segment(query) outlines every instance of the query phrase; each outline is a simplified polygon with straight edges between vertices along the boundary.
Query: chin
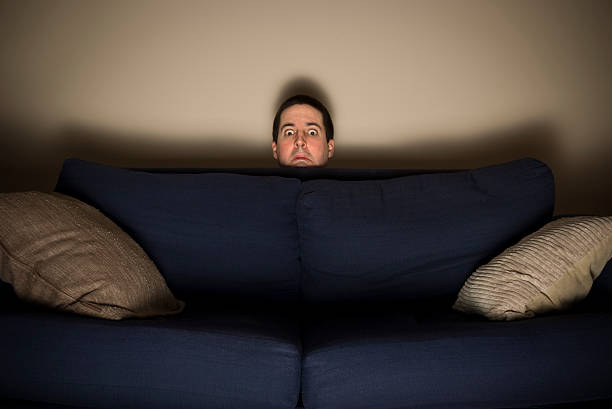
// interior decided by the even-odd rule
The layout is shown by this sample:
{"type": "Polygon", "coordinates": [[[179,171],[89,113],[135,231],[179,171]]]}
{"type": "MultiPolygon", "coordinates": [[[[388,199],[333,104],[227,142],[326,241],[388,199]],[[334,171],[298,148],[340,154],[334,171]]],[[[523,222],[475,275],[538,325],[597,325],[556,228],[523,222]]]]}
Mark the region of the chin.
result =
{"type": "Polygon", "coordinates": [[[278,160],[279,165],[282,167],[321,167],[325,166],[327,160],[322,163],[317,163],[311,160],[307,159],[296,159],[298,160],[294,160],[284,161],[278,160]]]}
{"type": "Polygon", "coordinates": [[[288,166],[297,167],[323,167],[327,164],[325,162],[323,163],[317,163],[309,161],[300,161],[291,164],[288,166]]]}

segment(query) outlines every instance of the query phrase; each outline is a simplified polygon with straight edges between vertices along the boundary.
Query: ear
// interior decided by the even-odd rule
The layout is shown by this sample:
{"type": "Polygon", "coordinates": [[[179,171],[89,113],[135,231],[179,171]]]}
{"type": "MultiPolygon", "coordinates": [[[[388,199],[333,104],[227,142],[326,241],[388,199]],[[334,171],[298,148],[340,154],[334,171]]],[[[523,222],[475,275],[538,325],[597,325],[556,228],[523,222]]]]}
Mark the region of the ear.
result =
{"type": "Polygon", "coordinates": [[[332,158],[334,154],[334,147],[335,149],[334,139],[330,139],[328,142],[328,158],[332,158]]]}
{"type": "Polygon", "coordinates": [[[275,142],[273,140],[272,144],[273,158],[276,160],[278,160],[277,150],[277,146],[275,142]]]}

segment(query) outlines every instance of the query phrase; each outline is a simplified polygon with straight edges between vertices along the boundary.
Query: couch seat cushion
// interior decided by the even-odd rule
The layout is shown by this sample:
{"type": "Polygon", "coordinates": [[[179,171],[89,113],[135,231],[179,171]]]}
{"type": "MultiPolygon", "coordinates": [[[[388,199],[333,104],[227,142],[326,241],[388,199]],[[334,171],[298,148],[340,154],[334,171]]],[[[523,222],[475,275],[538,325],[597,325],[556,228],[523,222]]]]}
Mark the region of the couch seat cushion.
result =
{"type": "Polygon", "coordinates": [[[463,407],[468,408],[525,407],[612,398],[610,383],[612,376],[612,312],[576,309],[570,313],[535,318],[531,320],[491,322],[481,317],[463,315],[451,310],[449,300],[447,309],[441,312],[426,312],[430,307],[414,307],[407,310],[385,308],[383,312],[355,310],[332,314],[329,310],[313,318],[304,331],[303,400],[306,409],[377,409],[463,407]]]}
{"type": "Polygon", "coordinates": [[[137,320],[111,321],[79,316],[14,303],[0,312],[2,367],[0,374],[0,397],[74,406],[114,409],[223,408],[295,408],[299,392],[301,353],[298,328],[295,320],[272,312],[251,307],[231,309],[226,306],[216,310],[210,305],[200,311],[190,304],[181,315],[137,320]]]}

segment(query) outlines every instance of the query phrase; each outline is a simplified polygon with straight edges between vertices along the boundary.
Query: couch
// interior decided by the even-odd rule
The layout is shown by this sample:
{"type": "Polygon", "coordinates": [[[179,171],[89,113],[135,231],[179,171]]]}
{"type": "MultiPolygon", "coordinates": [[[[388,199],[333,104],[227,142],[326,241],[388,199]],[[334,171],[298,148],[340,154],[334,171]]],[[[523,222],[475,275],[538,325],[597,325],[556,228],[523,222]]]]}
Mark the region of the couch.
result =
{"type": "Polygon", "coordinates": [[[492,320],[452,308],[458,293],[475,270],[552,220],[555,194],[553,173],[543,162],[527,158],[476,169],[431,171],[352,169],[127,169],[74,159],[65,160],[55,191],[97,208],[140,246],[155,264],[173,295],[185,305],[180,313],[109,320],[24,301],[8,283],[0,283],[0,345],[3,355],[0,373],[0,396],[3,407],[28,408],[175,408],[348,409],[560,407],[602,407],[612,402],[612,262],[607,263],[585,298],[564,309],[517,320],[492,320]]]}

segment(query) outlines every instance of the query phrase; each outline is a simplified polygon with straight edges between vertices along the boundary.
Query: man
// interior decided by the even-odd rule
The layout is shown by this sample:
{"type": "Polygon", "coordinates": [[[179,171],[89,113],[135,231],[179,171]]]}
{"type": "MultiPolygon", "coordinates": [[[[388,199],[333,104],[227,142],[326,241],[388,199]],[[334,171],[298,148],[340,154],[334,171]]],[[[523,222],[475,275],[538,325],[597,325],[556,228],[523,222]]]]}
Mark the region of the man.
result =
{"type": "Polygon", "coordinates": [[[296,95],[283,102],[276,113],[273,124],[273,139],[272,146],[273,156],[281,166],[305,167],[310,166],[325,166],[329,158],[333,157],[334,152],[333,125],[330,114],[323,104],[315,98],[304,95],[296,95]]]}

